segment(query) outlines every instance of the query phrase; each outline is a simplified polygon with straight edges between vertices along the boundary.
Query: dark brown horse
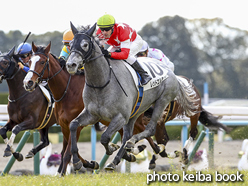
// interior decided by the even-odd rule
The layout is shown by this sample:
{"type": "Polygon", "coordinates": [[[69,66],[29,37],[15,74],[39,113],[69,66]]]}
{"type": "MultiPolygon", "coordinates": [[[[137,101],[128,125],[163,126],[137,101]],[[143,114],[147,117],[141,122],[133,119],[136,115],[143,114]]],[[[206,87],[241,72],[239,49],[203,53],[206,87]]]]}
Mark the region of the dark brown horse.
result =
{"type": "Polygon", "coordinates": [[[0,128],[0,134],[4,140],[7,145],[7,147],[4,153],[4,157],[8,157],[13,153],[14,157],[19,161],[22,161],[23,157],[20,153],[14,152],[13,147],[13,143],[16,135],[21,131],[33,129],[39,129],[40,134],[41,138],[41,143],[39,144],[30,151],[26,157],[27,159],[32,157],[43,148],[49,145],[48,132],[49,127],[56,123],[55,115],[52,112],[49,118],[48,113],[48,102],[39,87],[34,92],[30,93],[25,90],[23,86],[23,80],[26,74],[25,72],[20,69],[17,63],[13,58],[14,54],[15,46],[9,52],[0,56],[0,77],[1,83],[4,78],[7,82],[9,90],[9,94],[8,111],[9,119],[4,127],[0,128]],[[7,131],[12,131],[12,134],[9,140],[6,135],[7,131]]]}

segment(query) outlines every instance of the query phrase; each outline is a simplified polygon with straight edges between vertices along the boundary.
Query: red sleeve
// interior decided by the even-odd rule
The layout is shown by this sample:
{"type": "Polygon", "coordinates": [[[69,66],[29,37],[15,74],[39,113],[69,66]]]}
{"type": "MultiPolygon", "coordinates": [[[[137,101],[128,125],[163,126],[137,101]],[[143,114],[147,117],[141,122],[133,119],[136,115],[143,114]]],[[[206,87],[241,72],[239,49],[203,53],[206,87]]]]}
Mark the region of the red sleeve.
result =
{"type": "Polygon", "coordinates": [[[101,32],[100,28],[99,28],[96,33],[96,36],[100,39],[104,39],[104,37],[102,33],[101,32]]]}
{"type": "Polygon", "coordinates": [[[119,60],[126,59],[127,59],[129,55],[130,49],[125,48],[121,48],[121,52],[112,52],[111,54],[111,58],[116,59],[121,59],[119,60]]]}

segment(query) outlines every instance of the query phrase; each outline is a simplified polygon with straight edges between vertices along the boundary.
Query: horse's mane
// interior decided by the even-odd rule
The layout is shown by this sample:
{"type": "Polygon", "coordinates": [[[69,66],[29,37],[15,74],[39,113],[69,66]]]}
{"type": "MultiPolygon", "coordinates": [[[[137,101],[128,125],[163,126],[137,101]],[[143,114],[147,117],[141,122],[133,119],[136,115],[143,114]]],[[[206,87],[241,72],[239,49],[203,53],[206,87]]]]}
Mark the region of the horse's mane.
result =
{"type": "Polygon", "coordinates": [[[78,30],[79,32],[84,33],[89,29],[90,29],[90,25],[84,26],[80,25],[82,26],[79,26],[78,30]]]}
{"type": "Polygon", "coordinates": [[[35,47],[37,47],[37,49],[36,53],[45,53],[45,48],[47,47],[43,45],[39,45],[35,47]]]}
{"type": "MultiPolygon", "coordinates": [[[[77,29],[80,33],[84,33],[88,31],[91,27],[92,26],[88,25],[86,26],[81,26],[78,28],[77,29]]],[[[94,39],[99,46],[99,38],[95,36],[93,36],[94,39]]]]}

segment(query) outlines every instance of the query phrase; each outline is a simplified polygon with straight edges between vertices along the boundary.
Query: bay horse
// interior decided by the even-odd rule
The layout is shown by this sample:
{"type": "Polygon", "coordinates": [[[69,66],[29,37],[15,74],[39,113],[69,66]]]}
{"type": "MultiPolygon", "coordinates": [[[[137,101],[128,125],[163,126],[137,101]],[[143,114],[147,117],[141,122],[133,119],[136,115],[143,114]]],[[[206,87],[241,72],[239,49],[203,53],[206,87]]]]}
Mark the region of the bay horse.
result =
{"type": "Polygon", "coordinates": [[[101,142],[105,149],[107,154],[111,154],[111,149],[109,145],[111,136],[117,131],[123,128],[123,132],[122,145],[113,161],[108,165],[110,169],[114,169],[124,154],[126,150],[131,151],[136,143],[142,139],[153,136],[156,130],[157,122],[165,109],[170,102],[176,98],[180,107],[184,111],[180,113],[194,114],[197,108],[194,100],[190,98],[191,92],[188,87],[183,86],[177,79],[174,73],[162,64],[156,61],[156,64],[149,61],[151,73],[156,77],[158,74],[162,75],[161,78],[148,84],[155,87],[150,89],[144,90],[143,95],[142,102],[138,110],[135,115],[131,117],[131,114],[137,100],[138,94],[137,86],[134,81],[130,72],[122,60],[107,60],[103,55],[100,48],[92,36],[96,28],[96,24],[91,27],[87,32],[79,32],[71,22],[71,28],[74,35],[74,40],[70,43],[71,53],[66,64],[67,70],[70,74],[75,74],[78,68],[84,66],[85,72],[86,85],[83,92],[83,98],[85,106],[84,110],[74,119],[70,122],[71,140],[71,151],[73,158],[74,169],[78,169],[83,166],[78,156],[78,151],[75,134],[78,127],[97,122],[101,119],[111,122],[108,127],[101,137],[101,142]],[[135,121],[142,113],[148,109],[153,104],[154,108],[151,119],[143,132],[136,134],[132,136],[135,121]]]}
{"type": "Polygon", "coordinates": [[[56,123],[56,121],[53,111],[49,118],[47,110],[48,106],[48,102],[42,92],[40,88],[37,88],[35,92],[29,93],[24,89],[22,82],[26,74],[25,72],[20,69],[18,64],[13,57],[15,48],[14,46],[9,52],[0,55],[0,81],[6,80],[8,85],[9,90],[8,105],[8,111],[9,119],[5,125],[0,130],[0,134],[4,140],[7,145],[7,147],[4,152],[4,157],[9,157],[12,153],[18,161],[23,161],[23,156],[21,153],[13,151],[13,145],[15,137],[20,131],[38,129],[41,137],[41,142],[31,150],[28,153],[25,158],[30,158],[32,157],[43,148],[49,145],[48,132],[49,127],[56,123]],[[13,132],[8,140],[7,133],[9,131],[13,132]]]}

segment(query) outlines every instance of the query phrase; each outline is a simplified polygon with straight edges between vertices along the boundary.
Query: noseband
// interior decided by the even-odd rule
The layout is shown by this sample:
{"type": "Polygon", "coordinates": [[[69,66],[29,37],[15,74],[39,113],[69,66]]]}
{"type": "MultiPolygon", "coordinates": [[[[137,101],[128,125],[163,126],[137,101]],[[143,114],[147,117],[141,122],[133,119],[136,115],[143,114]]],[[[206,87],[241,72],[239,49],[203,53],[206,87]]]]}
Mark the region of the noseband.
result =
{"type": "Polygon", "coordinates": [[[95,51],[96,51],[93,43],[95,40],[91,37],[88,35],[84,33],[78,33],[74,36],[79,35],[83,35],[87,37],[90,40],[89,45],[90,43],[89,50],[87,52],[86,51],[84,55],[83,52],[79,51],[81,50],[76,49],[73,47],[70,53],[71,55],[73,52],[79,54],[82,59],[84,65],[87,62],[89,62],[100,57],[104,55],[105,54],[102,54],[93,58],[91,58],[93,49],[95,51]]]}
{"type": "Polygon", "coordinates": [[[49,79],[49,71],[50,73],[49,64],[49,56],[48,56],[45,54],[41,52],[36,52],[38,53],[34,53],[34,55],[39,55],[39,54],[43,55],[47,58],[46,63],[40,74],[33,70],[29,69],[28,72],[32,72],[38,76],[38,82],[36,83],[39,83],[43,80],[47,82],[49,79]],[[48,71],[48,78],[46,79],[42,79],[45,71],[47,67],[48,71]]]}
{"type": "Polygon", "coordinates": [[[48,56],[44,53],[40,52],[37,52],[33,54],[35,55],[39,55],[39,54],[43,55],[47,58],[46,63],[42,70],[40,74],[37,72],[33,70],[29,70],[28,72],[32,72],[38,76],[38,82],[39,84],[42,80],[43,81],[47,82],[58,74],[62,71],[63,67],[61,67],[61,69],[51,77],[49,77],[50,72],[49,63],[49,56],[48,56]],[[48,77],[45,79],[43,79],[43,76],[47,67],[48,71],[48,77]]]}

